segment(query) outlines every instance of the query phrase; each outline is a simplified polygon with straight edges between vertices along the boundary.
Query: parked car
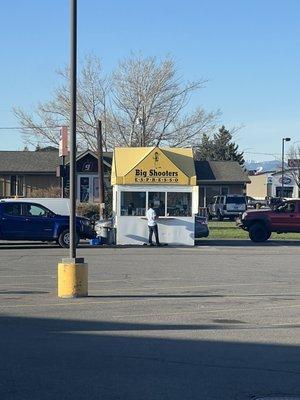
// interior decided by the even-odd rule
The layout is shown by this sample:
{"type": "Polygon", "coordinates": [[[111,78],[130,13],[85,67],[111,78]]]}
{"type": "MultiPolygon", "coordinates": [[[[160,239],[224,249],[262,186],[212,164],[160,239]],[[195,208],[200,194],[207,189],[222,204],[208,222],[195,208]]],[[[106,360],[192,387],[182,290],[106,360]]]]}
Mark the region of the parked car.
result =
{"type": "Polygon", "coordinates": [[[229,218],[232,220],[245,211],[247,207],[246,202],[246,196],[242,195],[237,195],[232,194],[228,195],[224,195],[214,196],[213,203],[208,206],[208,216],[211,220],[213,217],[217,217],[219,221],[223,220],[225,218],[229,218]]]}
{"type": "Polygon", "coordinates": [[[207,218],[204,216],[196,215],[195,218],[195,239],[197,239],[210,236],[209,235],[209,229],[207,223],[207,218]]]}
{"type": "Polygon", "coordinates": [[[300,199],[294,199],[292,200],[283,201],[278,207],[273,210],[271,209],[249,210],[243,213],[240,219],[237,220],[237,225],[241,228],[249,232],[250,239],[254,242],[263,242],[269,239],[272,232],[280,233],[295,232],[300,232],[300,199]]]}
{"type": "MultiPolygon", "coordinates": [[[[62,247],[69,247],[69,216],[57,214],[45,206],[34,201],[24,201],[20,200],[0,200],[0,240],[9,240],[48,241],[56,241],[62,247]]],[[[92,224],[88,218],[76,217],[76,222],[77,240],[84,239],[90,239],[95,237],[95,233],[92,224]]]]}
{"type": "Polygon", "coordinates": [[[246,196],[247,206],[247,208],[253,208],[255,209],[268,206],[268,202],[267,199],[262,199],[254,198],[250,196],[246,196]]]}

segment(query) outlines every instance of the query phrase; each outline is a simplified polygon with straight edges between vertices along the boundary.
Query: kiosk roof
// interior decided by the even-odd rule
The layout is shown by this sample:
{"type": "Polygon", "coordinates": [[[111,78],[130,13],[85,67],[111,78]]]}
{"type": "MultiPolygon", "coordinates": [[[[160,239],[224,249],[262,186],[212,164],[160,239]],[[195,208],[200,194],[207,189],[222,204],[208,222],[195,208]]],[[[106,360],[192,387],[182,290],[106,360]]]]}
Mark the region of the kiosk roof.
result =
{"type": "Polygon", "coordinates": [[[147,147],[132,147],[130,148],[115,148],[113,160],[112,177],[112,184],[138,184],[142,183],[159,184],[170,184],[196,185],[196,175],[192,149],[186,148],[169,148],[147,147]]]}

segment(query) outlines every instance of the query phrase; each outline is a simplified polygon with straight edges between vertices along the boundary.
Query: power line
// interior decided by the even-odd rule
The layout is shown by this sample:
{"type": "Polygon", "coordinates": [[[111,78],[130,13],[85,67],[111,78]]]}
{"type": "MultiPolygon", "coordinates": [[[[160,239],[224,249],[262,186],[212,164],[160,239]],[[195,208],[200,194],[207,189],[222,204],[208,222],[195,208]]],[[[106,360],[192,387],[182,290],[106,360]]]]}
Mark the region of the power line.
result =
{"type": "Polygon", "coordinates": [[[55,126],[40,126],[22,127],[0,127],[0,130],[18,130],[35,129],[59,129],[63,126],[62,125],[59,125],[55,126]]]}
{"type": "Polygon", "coordinates": [[[254,152],[244,151],[245,154],[252,154],[257,155],[255,154],[264,155],[268,155],[276,157],[274,156],[280,156],[280,154],[278,153],[268,153],[258,152],[254,152]]]}

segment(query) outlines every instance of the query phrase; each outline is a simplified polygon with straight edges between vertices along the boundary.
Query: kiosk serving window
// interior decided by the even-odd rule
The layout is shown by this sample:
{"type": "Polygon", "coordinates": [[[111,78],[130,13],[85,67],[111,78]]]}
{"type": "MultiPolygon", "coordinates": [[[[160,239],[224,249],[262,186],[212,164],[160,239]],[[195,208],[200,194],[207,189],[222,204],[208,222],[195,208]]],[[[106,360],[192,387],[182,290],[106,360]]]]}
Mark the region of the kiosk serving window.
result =
{"type": "Polygon", "coordinates": [[[149,192],[148,195],[148,205],[152,203],[153,203],[154,209],[155,210],[157,215],[160,216],[165,216],[165,212],[166,212],[165,208],[166,202],[166,193],[164,192],[149,192]]]}
{"type": "Polygon", "coordinates": [[[187,217],[192,215],[192,208],[191,210],[192,202],[192,198],[191,193],[177,192],[168,192],[167,195],[167,212],[169,216],[182,216],[187,217]]]}
{"type": "Polygon", "coordinates": [[[146,205],[146,192],[130,192],[124,191],[122,192],[121,193],[121,215],[124,216],[143,216],[145,215],[146,205]]]}
{"type": "Polygon", "coordinates": [[[132,192],[126,191],[121,191],[121,216],[145,216],[146,204],[150,204],[153,203],[154,208],[158,216],[163,217],[167,216],[174,217],[188,217],[192,216],[192,193],[188,192],[154,192],[150,191],[148,192],[136,191],[132,192]]]}

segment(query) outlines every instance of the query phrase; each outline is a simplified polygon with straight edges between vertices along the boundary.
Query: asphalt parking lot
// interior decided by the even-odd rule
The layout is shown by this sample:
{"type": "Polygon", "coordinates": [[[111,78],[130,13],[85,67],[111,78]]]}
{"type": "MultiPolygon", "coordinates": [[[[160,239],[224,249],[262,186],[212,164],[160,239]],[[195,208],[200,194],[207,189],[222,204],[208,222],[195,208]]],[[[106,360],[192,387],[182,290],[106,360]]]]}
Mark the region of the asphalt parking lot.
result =
{"type": "Polygon", "coordinates": [[[300,306],[299,274],[300,242],[270,242],[264,245],[255,245],[248,241],[202,242],[199,247],[129,248],[82,248],[77,252],[89,263],[89,297],[78,299],[58,299],[56,295],[56,264],[69,252],[56,246],[0,243],[0,303],[1,359],[0,400],[90,399],[113,400],[194,400],[199,399],[212,400],[250,399],[266,395],[300,395],[300,353],[299,348],[300,306]]]}

